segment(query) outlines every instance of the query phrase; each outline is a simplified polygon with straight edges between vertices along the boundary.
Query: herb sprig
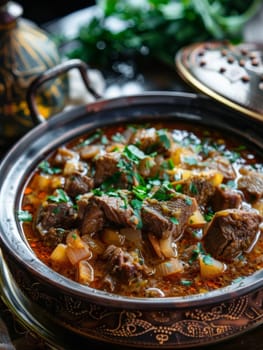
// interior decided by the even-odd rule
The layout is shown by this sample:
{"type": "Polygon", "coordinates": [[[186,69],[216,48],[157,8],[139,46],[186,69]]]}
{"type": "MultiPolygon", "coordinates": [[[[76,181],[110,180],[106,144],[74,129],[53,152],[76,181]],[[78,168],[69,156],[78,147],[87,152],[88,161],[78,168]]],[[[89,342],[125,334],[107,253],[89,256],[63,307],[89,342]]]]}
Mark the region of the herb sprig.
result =
{"type": "MultiPolygon", "coordinates": [[[[113,62],[122,58],[150,57],[157,59],[165,64],[174,65],[174,53],[180,48],[190,43],[214,39],[219,40],[226,39],[241,42],[243,34],[242,30],[247,21],[256,13],[262,0],[250,0],[246,1],[234,0],[194,0],[184,1],[162,0],[142,0],[138,1],[128,0],[99,0],[96,2],[98,11],[89,22],[81,26],[75,38],[76,48],[66,53],[70,58],[80,58],[92,65],[109,68],[113,62]]],[[[60,38],[61,42],[66,43],[67,39],[60,38]]]]}

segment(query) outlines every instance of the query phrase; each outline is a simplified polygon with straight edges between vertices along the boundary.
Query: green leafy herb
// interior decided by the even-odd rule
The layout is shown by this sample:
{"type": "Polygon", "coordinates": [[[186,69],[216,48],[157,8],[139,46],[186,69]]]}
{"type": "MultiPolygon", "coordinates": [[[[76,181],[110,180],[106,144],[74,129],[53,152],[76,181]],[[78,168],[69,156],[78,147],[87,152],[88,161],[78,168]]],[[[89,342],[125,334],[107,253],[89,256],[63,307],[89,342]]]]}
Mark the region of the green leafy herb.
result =
{"type": "Polygon", "coordinates": [[[183,188],[182,184],[176,184],[175,187],[175,191],[181,193],[182,193],[183,189],[183,188]]]}
{"type": "Polygon", "coordinates": [[[139,160],[141,160],[145,158],[146,156],[144,152],[142,151],[137,147],[133,145],[129,145],[125,147],[123,153],[127,158],[137,164],[139,160]]]}
{"type": "Polygon", "coordinates": [[[49,162],[45,160],[41,162],[38,166],[38,167],[42,172],[42,173],[51,175],[56,174],[57,174],[61,173],[61,169],[56,167],[51,167],[49,162]]]}
{"type": "Polygon", "coordinates": [[[209,222],[213,219],[214,213],[212,210],[208,210],[204,215],[205,220],[208,222],[209,222]]]}
{"type": "Polygon", "coordinates": [[[177,225],[178,223],[179,225],[179,222],[177,218],[173,217],[171,217],[170,220],[172,223],[177,225]]]}
{"type": "Polygon", "coordinates": [[[147,198],[149,190],[146,186],[144,186],[138,185],[140,186],[135,186],[133,187],[132,192],[135,196],[136,198],[140,200],[145,200],[143,199],[147,198]]]}
{"type": "Polygon", "coordinates": [[[184,163],[188,164],[189,165],[197,165],[198,163],[197,159],[194,157],[188,156],[184,156],[183,159],[184,163]]]}
{"type": "Polygon", "coordinates": [[[213,265],[213,261],[211,257],[212,256],[205,254],[207,255],[202,255],[203,262],[207,265],[213,265]]]}
{"type": "MultiPolygon", "coordinates": [[[[174,66],[174,55],[177,49],[190,43],[214,39],[219,40],[227,39],[241,42],[244,24],[256,13],[262,0],[249,0],[245,1],[235,0],[193,0],[185,1],[163,0],[142,0],[138,1],[122,0],[97,0],[98,14],[81,26],[75,38],[76,48],[67,53],[68,57],[80,58],[92,65],[103,67],[109,67],[113,61],[131,57],[151,57],[170,65],[174,66]]],[[[67,42],[67,38],[61,38],[61,43],[67,42]]]]}
{"type": "Polygon", "coordinates": [[[53,202],[60,203],[71,203],[71,199],[70,198],[65,191],[61,189],[57,189],[56,191],[56,195],[51,195],[47,197],[47,199],[53,202]]]}
{"type": "Polygon", "coordinates": [[[27,211],[21,210],[17,212],[18,217],[19,221],[24,222],[32,222],[32,214],[27,211]]]}
{"type": "Polygon", "coordinates": [[[152,198],[154,198],[160,201],[166,201],[170,199],[173,195],[172,191],[171,193],[172,187],[170,183],[168,183],[164,182],[157,191],[153,194],[152,198]]]}
{"type": "Polygon", "coordinates": [[[137,228],[140,229],[141,229],[143,224],[142,223],[141,215],[142,201],[137,199],[132,199],[130,203],[130,204],[133,209],[135,214],[138,219],[138,223],[137,228]]]}
{"type": "Polygon", "coordinates": [[[192,199],[189,197],[188,196],[185,200],[186,204],[190,206],[191,204],[192,206],[192,199]]]}
{"type": "Polygon", "coordinates": [[[125,139],[123,135],[118,132],[112,136],[112,139],[114,142],[123,143],[125,142],[125,139]]]}
{"type": "Polygon", "coordinates": [[[195,183],[193,182],[191,182],[189,186],[189,189],[192,194],[198,194],[198,190],[195,183]]]}
{"type": "Polygon", "coordinates": [[[171,143],[169,138],[167,134],[167,131],[163,129],[159,129],[161,130],[157,130],[157,133],[161,142],[162,142],[165,148],[168,149],[171,147],[171,143]]]}
{"type": "Polygon", "coordinates": [[[89,145],[95,141],[100,139],[102,135],[102,130],[98,129],[95,133],[90,136],[82,142],[76,146],[78,147],[76,148],[79,148],[89,145]]]}
{"type": "Polygon", "coordinates": [[[181,279],[180,281],[181,285],[185,286],[189,286],[192,285],[193,282],[189,280],[181,279]]]}

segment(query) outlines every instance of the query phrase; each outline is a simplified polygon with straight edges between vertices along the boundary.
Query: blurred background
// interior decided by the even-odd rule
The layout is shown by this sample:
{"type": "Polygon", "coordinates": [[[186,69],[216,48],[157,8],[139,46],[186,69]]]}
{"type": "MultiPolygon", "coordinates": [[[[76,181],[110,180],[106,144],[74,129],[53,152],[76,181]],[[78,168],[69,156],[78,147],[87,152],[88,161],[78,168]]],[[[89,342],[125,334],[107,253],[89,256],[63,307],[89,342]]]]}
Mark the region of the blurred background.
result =
{"type": "Polygon", "coordinates": [[[74,11],[76,11],[95,4],[95,1],[89,0],[73,0],[69,1],[53,0],[18,0],[16,2],[23,6],[24,12],[23,17],[27,18],[32,20],[38,24],[42,24],[44,23],[68,14],[74,11]]]}

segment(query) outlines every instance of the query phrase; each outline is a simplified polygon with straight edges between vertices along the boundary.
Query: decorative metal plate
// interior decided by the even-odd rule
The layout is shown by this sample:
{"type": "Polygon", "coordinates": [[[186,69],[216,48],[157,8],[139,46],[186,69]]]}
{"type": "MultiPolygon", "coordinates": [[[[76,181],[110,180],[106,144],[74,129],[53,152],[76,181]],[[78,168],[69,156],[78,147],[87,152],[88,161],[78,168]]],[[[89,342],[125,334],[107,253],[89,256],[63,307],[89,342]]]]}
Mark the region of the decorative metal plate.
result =
{"type": "Polygon", "coordinates": [[[263,121],[263,46],[261,45],[247,43],[236,45],[224,41],[220,42],[196,43],[183,48],[176,54],[176,66],[179,74],[184,80],[198,90],[226,105],[244,114],[260,121],[263,121]]]}

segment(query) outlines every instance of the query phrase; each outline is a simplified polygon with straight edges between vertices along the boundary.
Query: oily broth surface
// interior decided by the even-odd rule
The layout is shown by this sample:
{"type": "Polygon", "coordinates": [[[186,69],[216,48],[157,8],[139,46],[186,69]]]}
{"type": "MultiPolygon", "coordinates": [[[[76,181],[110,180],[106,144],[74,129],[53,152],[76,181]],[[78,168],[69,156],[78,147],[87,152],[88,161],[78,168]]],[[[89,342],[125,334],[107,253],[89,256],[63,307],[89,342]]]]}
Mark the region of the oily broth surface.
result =
{"type": "MultiPolygon", "coordinates": [[[[147,297],[163,296],[167,297],[189,295],[208,292],[215,289],[224,287],[244,277],[252,274],[263,267],[263,240],[261,235],[252,251],[247,254],[242,254],[230,263],[225,263],[226,269],[221,275],[211,278],[202,278],[200,274],[198,259],[194,258],[194,249],[201,241],[203,228],[186,230],[176,243],[177,256],[187,268],[180,273],[176,273],[166,276],[162,276],[152,273],[142,278],[132,278],[128,280],[118,279],[114,280],[115,290],[110,289],[106,283],[102,282],[106,274],[105,260],[99,258],[89,259],[94,271],[94,280],[87,284],[93,288],[101,289],[126,296],[147,297]],[[192,254],[188,254],[192,248],[192,254]]],[[[233,135],[228,135],[224,132],[209,129],[199,125],[190,125],[186,123],[169,123],[155,124],[151,123],[150,126],[159,129],[170,130],[177,142],[182,143],[186,147],[193,145],[198,149],[201,144],[221,149],[225,156],[229,159],[237,174],[240,167],[249,167],[262,173],[262,158],[251,148],[233,135]]],[[[71,279],[76,280],[76,268],[70,264],[53,265],[50,256],[55,248],[45,244],[35,229],[34,224],[38,207],[47,197],[53,194],[55,180],[62,174],[45,174],[44,178],[49,183],[53,180],[53,187],[43,185],[37,186],[41,170],[36,169],[26,186],[23,198],[21,211],[31,213],[34,221],[29,222],[25,220],[23,224],[23,229],[28,242],[38,258],[48,266],[71,279]]],[[[96,139],[90,144],[96,144],[102,141],[116,139],[116,146],[120,143],[122,134],[127,125],[108,127],[102,130],[100,139],[96,139]]],[[[157,257],[149,241],[142,234],[143,254],[144,263],[159,264],[163,259],[157,257]]],[[[70,150],[74,148],[96,132],[79,137],[66,145],[70,150]]],[[[52,167],[55,153],[46,159],[52,167]]],[[[96,234],[96,238],[100,239],[100,234],[96,234]]],[[[209,214],[205,219],[209,222],[209,214]]],[[[236,179],[231,186],[235,186],[236,179]]]]}

